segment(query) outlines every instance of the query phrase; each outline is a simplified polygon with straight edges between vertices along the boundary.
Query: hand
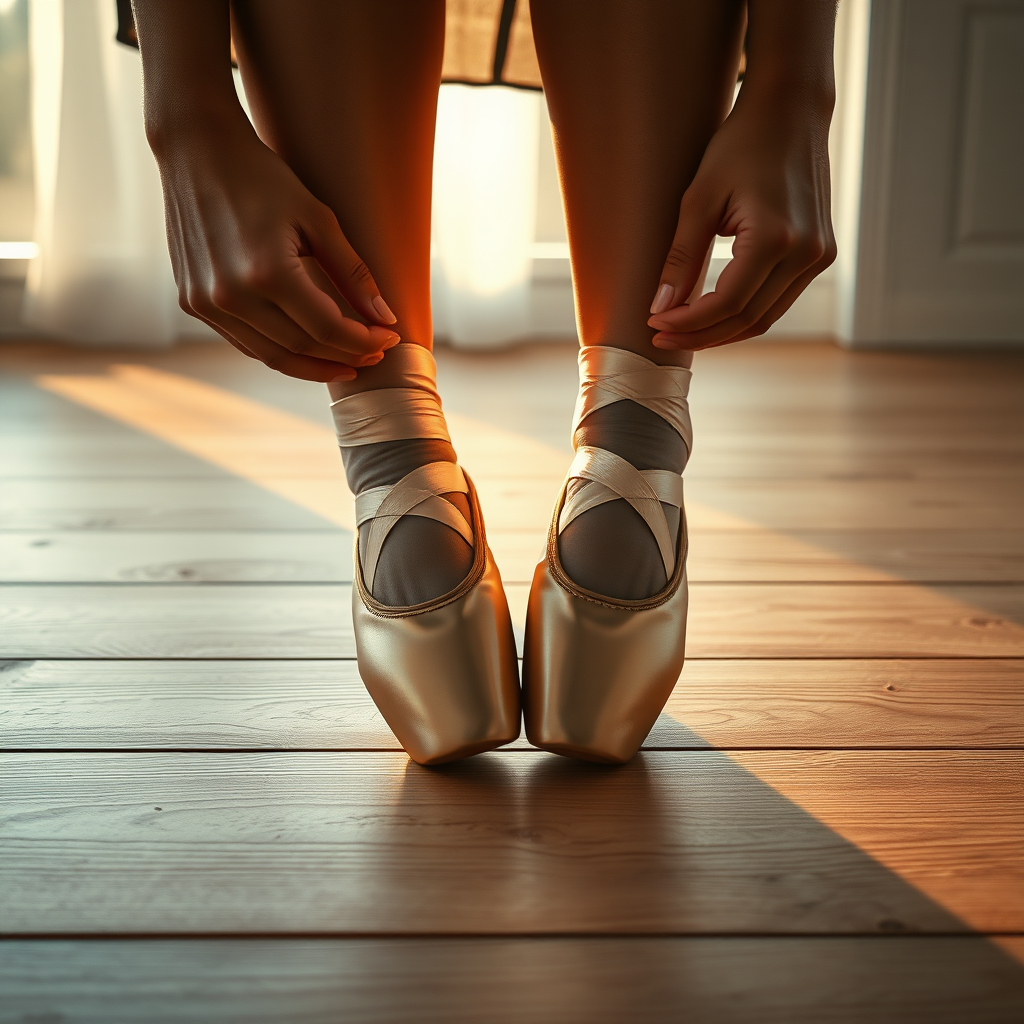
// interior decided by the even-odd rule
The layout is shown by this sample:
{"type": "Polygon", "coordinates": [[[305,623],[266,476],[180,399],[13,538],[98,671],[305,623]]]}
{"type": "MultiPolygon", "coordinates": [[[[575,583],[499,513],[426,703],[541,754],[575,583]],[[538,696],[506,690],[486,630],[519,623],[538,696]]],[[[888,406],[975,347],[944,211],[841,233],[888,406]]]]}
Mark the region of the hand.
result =
{"type": "Polygon", "coordinates": [[[181,308],[211,326],[240,351],[289,376],[316,381],[352,380],[356,367],[375,364],[401,338],[385,325],[396,323],[370,273],[345,238],[332,211],[305,188],[289,167],[257,138],[247,123],[217,132],[192,130],[188,139],[157,146],[163,186],[169,247],[181,308]],[[312,257],[355,312],[368,324],[344,316],[337,302],[313,281],[302,262],[312,257]]]}
{"type": "Polygon", "coordinates": [[[694,179],[682,199],[678,226],[647,323],[658,330],[652,342],[657,348],[696,350],[727,344],[760,335],[786,311],[811,281],[834,261],[837,252],[831,223],[827,135],[831,106],[824,112],[810,100],[762,102],[744,99],[742,91],[735,108],[710,142],[694,179]],[[698,289],[715,235],[734,236],[733,258],[722,271],[714,291],[700,297],[698,289]]]}

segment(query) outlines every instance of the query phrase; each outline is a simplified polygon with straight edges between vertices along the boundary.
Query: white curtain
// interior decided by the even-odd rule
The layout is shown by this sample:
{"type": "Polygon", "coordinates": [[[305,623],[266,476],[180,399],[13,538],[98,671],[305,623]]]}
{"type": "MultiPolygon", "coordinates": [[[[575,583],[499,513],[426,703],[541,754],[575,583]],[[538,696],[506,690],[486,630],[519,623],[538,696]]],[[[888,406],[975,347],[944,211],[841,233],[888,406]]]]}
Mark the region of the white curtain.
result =
{"type": "MultiPolygon", "coordinates": [[[[208,328],[179,311],[166,245],[159,177],[143,131],[141,70],[138,53],[114,41],[116,23],[114,0],[30,0],[30,45],[39,256],[30,263],[23,319],[46,335],[92,344],[163,347],[184,334],[216,337],[208,328]]],[[[432,270],[436,333],[458,345],[490,346],[531,333],[530,284],[536,211],[539,119],[543,109],[540,94],[503,88],[483,89],[451,85],[441,89],[435,162],[432,270]]]]}
{"type": "Polygon", "coordinates": [[[30,263],[23,320],[45,334],[84,343],[142,346],[167,345],[181,332],[185,318],[178,308],[165,239],[159,178],[142,129],[141,79],[138,55],[115,42],[116,17],[113,0],[30,0],[30,41],[36,193],[36,239],[40,255],[30,263]]]}

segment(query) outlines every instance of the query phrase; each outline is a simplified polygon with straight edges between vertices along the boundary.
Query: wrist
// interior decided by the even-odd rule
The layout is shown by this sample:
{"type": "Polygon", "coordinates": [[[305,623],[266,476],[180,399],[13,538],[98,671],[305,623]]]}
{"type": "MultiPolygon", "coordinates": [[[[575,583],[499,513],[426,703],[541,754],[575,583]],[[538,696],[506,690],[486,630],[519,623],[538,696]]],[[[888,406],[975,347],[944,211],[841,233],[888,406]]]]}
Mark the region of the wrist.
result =
{"type": "Polygon", "coordinates": [[[213,144],[221,145],[256,134],[235,95],[233,91],[229,96],[213,99],[207,94],[189,97],[176,92],[171,103],[150,102],[148,96],[145,105],[145,131],[150,147],[159,162],[170,160],[181,151],[213,144]]]}
{"type": "Polygon", "coordinates": [[[770,104],[785,108],[797,106],[819,113],[831,114],[834,107],[836,96],[833,76],[798,69],[774,68],[748,69],[741,87],[740,96],[761,104],[770,104]]]}
{"type": "Polygon", "coordinates": [[[833,81],[781,73],[745,76],[735,106],[735,112],[742,115],[750,113],[760,121],[780,125],[801,126],[806,129],[820,129],[827,134],[835,103],[835,91],[833,81]]]}
{"type": "Polygon", "coordinates": [[[836,0],[748,0],[747,69],[741,93],[746,102],[755,102],[759,107],[799,112],[803,117],[828,122],[835,103],[835,88],[833,58],[836,0]]]}

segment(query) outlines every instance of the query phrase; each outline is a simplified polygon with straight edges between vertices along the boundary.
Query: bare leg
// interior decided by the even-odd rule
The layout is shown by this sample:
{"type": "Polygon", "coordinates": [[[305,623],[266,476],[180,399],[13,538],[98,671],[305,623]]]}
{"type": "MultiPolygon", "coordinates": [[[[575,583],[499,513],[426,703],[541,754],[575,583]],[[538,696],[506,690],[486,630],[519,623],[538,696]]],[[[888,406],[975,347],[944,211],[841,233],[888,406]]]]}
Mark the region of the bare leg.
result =
{"type": "MultiPolygon", "coordinates": [[[[742,0],[708,3],[704,0],[593,0],[584,6],[569,0],[532,0],[531,9],[536,45],[545,87],[566,210],[581,339],[583,346],[606,345],[631,350],[657,363],[690,366],[692,353],[658,350],[650,344],[655,331],[646,322],[678,221],[680,200],[694,176],[707,145],[729,110],[740,55],[745,5],[742,0]]],[[[622,500],[590,509],[567,527],[560,540],[562,562],[572,578],[588,589],[614,597],[636,599],[656,594],[667,582],[654,539],[637,514],[622,500]]],[[[577,435],[577,442],[609,449],[641,469],[683,469],[687,453],[678,434],[663,419],[634,403],[624,400],[588,416],[577,435]]],[[[665,505],[670,520],[679,513],[665,505]]]]}
{"type": "MultiPolygon", "coordinates": [[[[243,79],[259,136],[288,163],[311,193],[332,208],[349,242],[365,261],[397,317],[395,328],[405,342],[432,347],[430,299],[430,199],[435,118],[444,40],[444,0],[305,0],[300,4],[284,4],[276,0],[232,0],[232,28],[243,79]]],[[[388,537],[374,584],[374,596],[387,605],[415,604],[453,589],[469,571],[472,552],[453,530],[427,519],[406,516],[388,537]]],[[[393,483],[412,470],[431,461],[455,461],[455,452],[446,441],[411,439],[344,448],[346,471],[353,492],[393,483]]],[[[333,398],[394,385],[387,353],[378,367],[362,370],[354,382],[328,385],[333,398]]],[[[469,511],[463,495],[450,495],[452,502],[469,511]]]]}
{"type": "Polygon", "coordinates": [[[247,96],[260,137],[285,160],[312,193],[333,209],[345,234],[371,270],[398,319],[395,329],[405,340],[431,346],[429,270],[431,177],[436,106],[443,50],[444,0],[309,0],[287,5],[274,0],[233,0],[232,9],[233,34],[247,96]]]}
{"type": "Polygon", "coordinates": [[[729,111],[738,66],[743,28],[744,0],[639,0],[589,0],[584,13],[574,0],[533,0],[531,11],[566,207],[582,344],[625,347],[656,361],[668,362],[670,357],[649,345],[655,331],[645,324],[678,220],[681,197],[695,174],[708,142],[729,111]]]}

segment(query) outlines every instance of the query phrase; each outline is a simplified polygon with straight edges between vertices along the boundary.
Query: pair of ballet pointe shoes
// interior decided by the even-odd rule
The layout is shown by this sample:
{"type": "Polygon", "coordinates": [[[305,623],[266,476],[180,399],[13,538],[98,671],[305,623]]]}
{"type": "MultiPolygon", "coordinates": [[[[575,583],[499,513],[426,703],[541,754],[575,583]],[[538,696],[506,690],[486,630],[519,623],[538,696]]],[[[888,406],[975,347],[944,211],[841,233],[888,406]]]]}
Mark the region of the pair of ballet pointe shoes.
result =
{"type": "MultiPolygon", "coordinates": [[[[356,540],[353,615],[359,669],[369,694],[411,759],[432,766],[505,745],[519,737],[521,710],[529,742],[540,748],[588,761],[623,764],[637,752],[669,697],[683,666],[687,607],[686,536],[681,476],[664,470],[641,471],[604,448],[579,447],[556,504],[544,558],[536,568],[528,605],[521,691],[512,625],[500,577],[487,543],[476,491],[468,475],[455,463],[431,463],[409,474],[392,487],[373,488],[356,496],[357,522],[369,530],[363,558],[356,540]],[[559,557],[558,536],[575,517],[603,502],[624,498],[644,519],[658,543],[668,583],[661,592],[645,600],[618,600],[583,589],[567,575],[559,557]],[[458,587],[434,600],[403,607],[383,605],[372,596],[374,574],[383,543],[397,520],[407,514],[430,517],[458,531],[473,548],[472,568],[458,587]],[[680,508],[679,533],[671,537],[662,502],[680,508]],[[469,519],[443,495],[464,494],[470,510],[469,519]]],[[[417,345],[400,345],[388,357],[403,359],[411,387],[365,392],[334,403],[341,444],[415,437],[448,437],[434,387],[432,355],[417,345]]],[[[633,352],[607,347],[580,350],[581,388],[572,431],[595,409],[627,398],[661,415],[681,434],[689,451],[691,438],[686,399],[690,370],[657,365],[633,352]]]]}

